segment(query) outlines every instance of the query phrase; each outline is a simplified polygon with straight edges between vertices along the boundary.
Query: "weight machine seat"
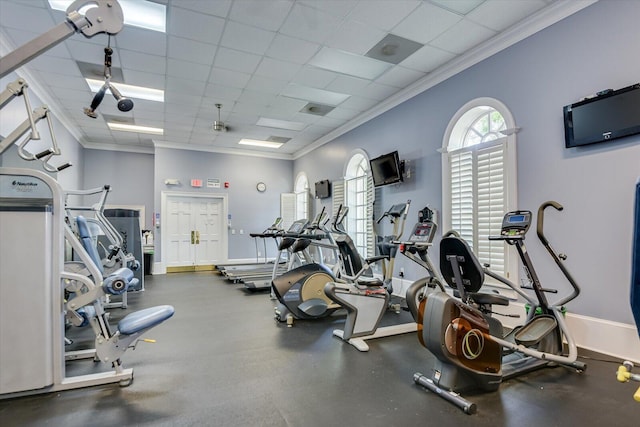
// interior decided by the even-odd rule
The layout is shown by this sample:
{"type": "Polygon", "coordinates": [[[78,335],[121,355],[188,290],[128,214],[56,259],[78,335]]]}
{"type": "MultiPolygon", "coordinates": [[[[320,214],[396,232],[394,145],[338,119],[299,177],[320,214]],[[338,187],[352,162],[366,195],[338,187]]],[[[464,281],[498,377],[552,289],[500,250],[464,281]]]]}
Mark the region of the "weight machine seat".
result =
{"type": "Polygon", "coordinates": [[[448,258],[451,256],[455,256],[459,258],[460,271],[464,287],[466,293],[475,293],[479,291],[484,282],[484,272],[480,263],[469,247],[466,241],[456,236],[451,235],[442,238],[440,244],[440,268],[443,276],[448,285],[454,289],[458,289],[454,280],[455,276],[453,271],[453,267],[448,258]]]}
{"type": "MultiPolygon", "coordinates": [[[[116,295],[126,292],[129,286],[136,286],[139,282],[130,269],[126,268],[120,268],[103,279],[103,286],[106,292],[116,295]]],[[[92,238],[86,218],[79,214],[76,218],[76,223],[80,242],[101,274],[105,274],[102,262],[92,238]]]]}
{"type": "Polygon", "coordinates": [[[174,307],[169,305],[163,305],[137,311],[127,315],[118,324],[118,329],[121,335],[132,335],[153,327],[163,322],[173,316],[174,312],[174,307]]]}

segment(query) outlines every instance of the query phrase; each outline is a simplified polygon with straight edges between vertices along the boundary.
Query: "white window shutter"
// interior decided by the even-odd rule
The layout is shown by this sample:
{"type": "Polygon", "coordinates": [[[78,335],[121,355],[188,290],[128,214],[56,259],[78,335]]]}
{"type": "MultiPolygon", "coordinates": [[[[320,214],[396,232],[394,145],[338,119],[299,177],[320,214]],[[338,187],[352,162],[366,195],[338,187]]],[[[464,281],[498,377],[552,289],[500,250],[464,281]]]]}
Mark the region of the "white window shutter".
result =
{"type": "Polygon", "coordinates": [[[472,151],[469,150],[450,154],[451,188],[451,228],[459,233],[464,240],[472,247],[474,242],[474,206],[473,155],[472,151]]]}
{"type": "Polygon", "coordinates": [[[290,227],[292,223],[296,220],[296,193],[281,193],[281,200],[280,215],[282,219],[282,228],[286,230],[290,227]]]}

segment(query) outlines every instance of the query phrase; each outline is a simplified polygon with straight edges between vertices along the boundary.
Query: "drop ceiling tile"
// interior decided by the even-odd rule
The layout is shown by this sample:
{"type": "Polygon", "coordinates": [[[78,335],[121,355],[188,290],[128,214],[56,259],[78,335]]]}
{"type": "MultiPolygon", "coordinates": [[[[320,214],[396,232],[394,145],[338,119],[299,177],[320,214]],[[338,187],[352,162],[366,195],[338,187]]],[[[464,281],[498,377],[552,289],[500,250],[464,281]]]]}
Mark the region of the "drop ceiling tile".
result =
{"type": "Polygon", "coordinates": [[[151,88],[157,89],[164,90],[166,82],[166,78],[164,74],[159,74],[143,72],[132,70],[123,70],[124,79],[124,83],[131,85],[141,86],[151,88]]]}
{"type": "MultiPolygon", "coordinates": [[[[73,59],[77,61],[104,65],[104,46],[99,46],[93,43],[89,43],[81,40],[73,39],[69,39],[64,43],[67,47],[73,59]]],[[[119,50],[114,50],[114,55],[119,58],[119,50]]],[[[118,60],[119,67],[121,62],[118,60]]],[[[111,65],[115,67],[115,64],[111,65]]]]}
{"type": "Polygon", "coordinates": [[[383,84],[399,88],[404,88],[408,86],[426,75],[426,73],[413,70],[399,66],[398,65],[374,81],[377,83],[383,84]]]}
{"type": "MultiPolygon", "coordinates": [[[[430,0],[430,2],[454,12],[466,15],[485,1],[486,0],[430,0]]],[[[512,0],[508,3],[514,3],[512,0]]]]}
{"type": "Polygon", "coordinates": [[[396,0],[392,1],[384,0],[368,0],[359,2],[355,7],[349,16],[350,19],[357,20],[374,26],[388,32],[420,5],[422,3],[417,0],[396,0]]]}
{"type": "Polygon", "coordinates": [[[469,13],[467,18],[477,23],[497,31],[502,31],[527,16],[542,8],[547,4],[542,0],[520,0],[516,2],[505,0],[488,0],[469,13]]]}
{"type": "Polygon", "coordinates": [[[201,14],[215,15],[221,17],[226,17],[230,9],[233,0],[217,0],[213,1],[193,0],[180,0],[179,2],[175,2],[174,7],[186,9],[197,12],[201,14]]]}
{"type": "Polygon", "coordinates": [[[423,3],[414,11],[391,31],[394,34],[420,43],[425,44],[432,40],[456,23],[461,20],[461,16],[431,4],[423,3]]]}
{"type": "Polygon", "coordinates": [[[295,99],[287,97],[282,96],[278,96],[273,100],[271,104],[271,108],[269,114],[270,117],[277,115],[277,118],[285,119],[289,119],[290,116],[300,111],[307,103],[307,101],[295,99]]]}
{"type": "Polygon", "coordinates": [[[231,70],[219,68],[212,68],[211,73],[208,83],[220,85],[229,86],[233,88],[238,88],[243,89],[247,84],[251,78],[251,74],[249,74],[231,70]]]}
{"type": "Polygon", "coordinates": [[[355,92],[363,88],[372,82],[371,80],[363,79],[361,78],[343,75],[338,75],[331,83],[326,86],[326,89],[331,91],[348,94],[355,94],[355,92]]]}
{"type": "Polygon", "coordinates": [[[167,99],[167,95],[180,94],[201,97],[204,92],[207,83],[204,81],[194,80],[185,78],[181,78],[169,76],[167,78],[165,92],[165,102],[172,102],[171,99],[167,99]]]}
{"type": "Polygon", "coordinates": [[[167,61],[167,75],[169,76],[178,77],[189,80],[195,80],[205,82],[208,80],[211,69],[210,66],[183,61],[169,58],[167,61]]]}
{"type": "Polygon", "coordinates": [[[341,107],[350,109],[360,111],[360,112],[368,110],[379,103],[378,101],[371,99],[361,97],[357,96],[352,96],[344,102],[339,106],[341,107]]]}
{"type": "Polygon", "coordinates": [[[151,55],[143,53],[120,49],[120,58],[122,65],[123,71],[126,75],[125,69],[129,69],[158,74],[164,74],[166,66],[166,58],[163,56],[155,55],[151,55]]]}
{"type": "Polygon", "coordinates": [[[275,32],[252,27],[247,25],[230,21],[226,26],[220,44],[229,48],[261,55],[266,52],[275,36],[275,32]]]}
{"type": "Polygon", "coordinates": [[[261,56],[249,53],[242,52],[222,47],[220,47],[216,55],[214,62],[215,67],[252,74],[260,62],[261,56]]]}
{"type": "Polygon", "coordinates": [[[320,45],[315,43],[310,42],[281,34],[278,33],[273,40],[272,44],[266,52],[266,56],[273,58],[295,63],[302,64],[308,61],[320,49],[320,45]]]}
{"type": "Polygon", "coordinates": [[[369,25],[364,24],[353,20],[346,20],[340,26],[325,42],[326,45],[335,48],[354,53],[363,55],[367,52],[386,35],[386,32],[369,25]]]}
{"type": "MultiPolygon", "coordinates": [[[[212,44],[219,44],[220,39],[223,31],[225,20],[218,17],[205,14],[199,11],[192,11],[173,6],[168,9],[168,23],[167,25],[169,33],[175,36],[212,44]]],[[[206,2],[200,1],[196,3],[202,5],[216,3],[215,1],[210,1],[206,2]]]]}
{"type": "Polygon", "coordinates": [[[279,94],[282,90],[287,85],[287,81],[283,80],[265,77],[258,75],[254,75],[248,83],[245,89],[248,89],[268,93],[275,94],[279,94]]]}
{"type": "Polygon", "coordinates": [[[357,96],[364,98],[378,100],[378,101],[383,100],[387,98],[398,91],[398,88],[373,82],[364,88],[358,91],[357,96]]]}
{"type": "Polygon", "coordinates": [[[350,120],[358,116],[362,112],[355,110],[345,108],[341,105],[328,113],[325,117],[328,117],[337,119],[350,120]]]}
{"type": "Polygon", "coordinates": [[[46,83],[48,87],[55,87],[65,89],[79,90],[83,90],[87,88],[86,81],[80,77],[76,76],[68,76],[68,75],[51,72],[46,73],[41,73],[42,80],[46,83]]]}
{"type": "Polygon", "coordinates": [[[300,3],[311,7],[315,9],[320,10],[337,17],[343,17],[347,15],[355,6],[358,2],[358,0],[324,0],[320,1],[314,0],[300,0],[300,3]]]}
{"type": "Polygon", "coordinates": [[[450,29],[432,41],[431,45],[444,50],[455,53],[460,54],[473,47],[494,36],[496,32],[466,19],[459,22],[450,29]]]}
{"type": "Polygon", "coordinates": [[[454,58],[456,55],[428,45],[426,45],[417,51],[412,55],[400,63],[401,66],[418,71],[425,72],[429,72],[442,65],[454,58]]]}
{"type": "Polygon", "coordinates": [[[252,103],[258,106],[266,106],[270,105],[273,100],[275,95],[263,92],[249,90],[245,89],[242,93],[238,100],[239,103],[252,103]]]}
{"type": "Polygon", "coordinates": [[[212,105],[216,103],[235,102],[240,96],[242,92],[242,89],[228,86],[220,84],[208,83],[205,92],[205,98],[213,100],[212,105]]]}
{"type": "Polygon", "coordinates": [[[167,48],[166,38],[167,38],[166,34],[155,31],[151,31],[139,28],[132,27],[127,25],[115,36],[117,39],[117,47],[120,49],[126,49],[131,51],[140,52],[153,55],[165,56],[167,48]]]}
{"type": "Polygon", "coordinates": [[[245,0],[234,2],[229,15],[230,20],[239,22],[272,31],[277,31],[285,20],[293,4],[292,0],[271,0],[267,2],[263,0],[245,0]]]}
{"type": "Polygon", "coordinates": [[[164,112],[164,103],[145,100],[136,99],[134,102],[134,115],[140,114],[144,116],[156,116],[164,112]]]}
{"type": "Polygon", "coordinates": [[[260,116],[264,114],[268,111],[267,107],[265,105],[261,105],[250,103],[237,102],[234,106],[233,112],[240,114],[248,114],[253,115],[260,116]]]}
{"type": "Polygon", "coordinates": [[[253,125],[256,123],[260,116],[259,114],[254,114],[250,113],[244,114],[240,114],[233,112],[229,115],[228,121],[234,126],[237,126],[244,125],[242,126],[253,125]]]}
{"type": "Polygon", "coordinates": [[[331,71],[320,69],[310,66],[303,66],[291,81],[295,83],[306,86],[318,88],[324,88],[341,75],[331,71]]]}
{"type": "Polygon", "coordinates": [[[29,28],[36,29],[50,29],[61,22],[54,21],[49,11],[39,7],[31,7],[33,4],[21,4],[3,1],[0,4],[0,25],[4,27],[19,29],[29,28]],[[14,16],[29,16],[29,21],[28,26],[24,21],[13,19],[14,16]]]}
{"type": "Polygon", "coordinates": [[[168,57],[179,60],[182,60],[207,65],[212,65],[217,46],[212,44],[204,43],[184,38],[169,36],[168,39],[168,57]]]}
{"type": "Polygon", "coordinates": [[[81,74],[75,61],[71,59],[65,59],[54,57],[43,56],[32,59],[28,64],[28,67],[38,71],[47,72],[53,71],[60,74],[81,77],[81,74]]]}
{"type": "Polygon", "coordinates": [[[283,80],[290,80],[297,74],[300,69],[300,65],[270,58],[264,58],[255,71],[255,74],[260,76],[283,80]]]}
{"type": "MultiPolygon", "coordinates": [[[[337,28],[340,22],[338,18],[322,11],[312,8],[300,3],[296,3],[280,30],[280,33],[312,42],[323,43],[337,28]]],[[[326,3],[324,1],[316,3],[326,3]]]]}

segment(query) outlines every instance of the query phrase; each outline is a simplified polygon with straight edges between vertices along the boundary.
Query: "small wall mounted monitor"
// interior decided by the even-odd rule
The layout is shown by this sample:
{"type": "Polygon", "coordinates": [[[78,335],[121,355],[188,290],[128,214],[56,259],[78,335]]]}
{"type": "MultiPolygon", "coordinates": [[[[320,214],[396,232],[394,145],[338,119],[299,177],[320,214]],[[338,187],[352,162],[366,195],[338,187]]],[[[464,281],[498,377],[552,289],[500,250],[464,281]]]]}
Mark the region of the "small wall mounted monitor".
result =
{"type": "Polygon", "coordinates": [[[331,191],[330,181],[328,180],[323,180],[315,183],[315,196],[317,199],[321,199],[328,198],[331,196],[331,191]]]}
{"type": "Polygon", "coordinates": [[[399,159],[398,152],[395,151],[370,160],[370,168],[373,178],[374,186],[378,187],[403,181],[402,172],[402,164],[399,159]]]}
{"type": "Polygon", "coordinates": [[[565,146],[568,148],[612,140],[640,133],[640,83],[618,90],[607,90],[600,92],[597,96],[563,107],[565,134],[565,146]]]}

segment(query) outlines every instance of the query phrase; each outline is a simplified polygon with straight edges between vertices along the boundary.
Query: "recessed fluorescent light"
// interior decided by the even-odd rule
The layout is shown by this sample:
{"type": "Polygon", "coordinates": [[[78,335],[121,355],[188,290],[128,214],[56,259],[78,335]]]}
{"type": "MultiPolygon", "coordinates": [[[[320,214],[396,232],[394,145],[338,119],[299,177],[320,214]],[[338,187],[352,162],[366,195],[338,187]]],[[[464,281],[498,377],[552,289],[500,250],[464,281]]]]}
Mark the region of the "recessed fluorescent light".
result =
{"type": "MultiPolygon", "coordinates": [[[[141,99],[160,102],[164,102],[164,91],[162,90],[137,86],[129,85],[121,83],[113,82],[116,87],[124,96],[132,98],[141,99]]],[[[104,81],[87,78],[86,80],[92,92],[96,92],[104,85],[104,81]]]]}
{"type": "Polygon", "coordinates": [[[265,127],[285,129],[289,130],[300,131],[305,128],[306,124],[305,123],[288,121],[284,120],[275,119],[260,117],[256,125],[265,127]]]}
{"type": "MultiPolygon", "coordinates": [[[[161,32],[166,33],[166,6],[164,5],[148,1],[132,0],[118,0],[122,8],[124,17],[124,24],[161,32]]],[[[73,0],[48,0],[52,9],[66,12],[67,8],[72,4],[73,0]]],[[[83,14],[88,8],[95,5],[88,1],[88,6],[77,11],[83,14]]]]}
{"type": "Polygon", "coordinates": [[[247,139],[243,139],[238,142],[238,144],[242,145],[246,145],[262,147],[271,148],[280,148],[283,144],[284,143],[275,142],[260,140],[247,139]]]}
{"type": "Polygon", "coordinates": [[[314,102],[327,105],[336,106],[350,97],[350,95],[313,88],[295,84],[289,84],[282,92],[283,96],[314,102]]]}
{"type": "Polygon", "coordinates": [[[321,68],[340,73],[372,80],[374,80],[392,66],[388,63],[363,56],[350,53],[335,49],[324,47],[309,62],[310,65],[321,68]]]}
{"type": "Polygon", "coordinates": [[[120,123],[107,122],[107,125],[111,130],[120,131],[152,134],[159,135],[163,135],[164,131],[162,128],[158,128],[142,126],[120,123]]]}

